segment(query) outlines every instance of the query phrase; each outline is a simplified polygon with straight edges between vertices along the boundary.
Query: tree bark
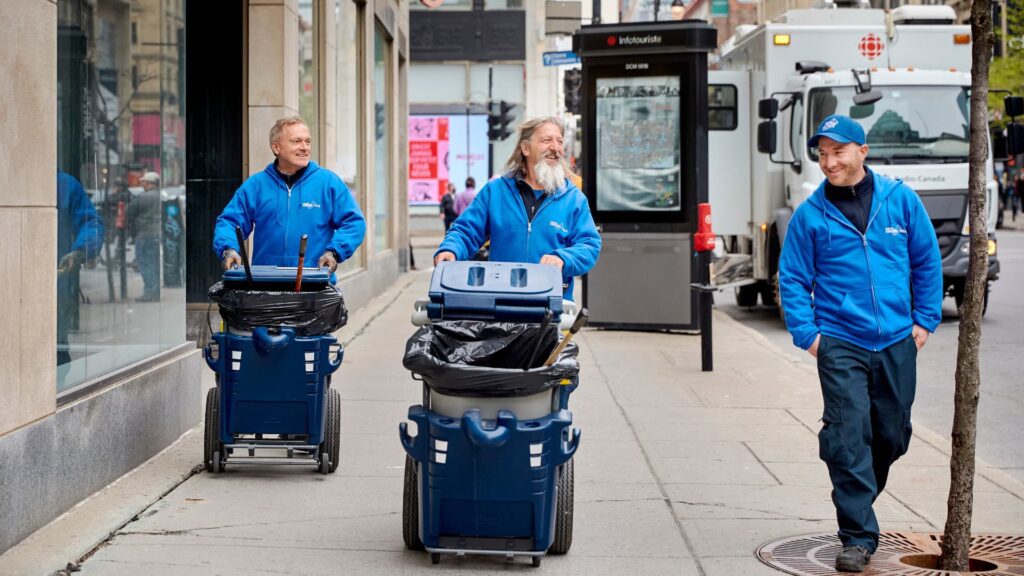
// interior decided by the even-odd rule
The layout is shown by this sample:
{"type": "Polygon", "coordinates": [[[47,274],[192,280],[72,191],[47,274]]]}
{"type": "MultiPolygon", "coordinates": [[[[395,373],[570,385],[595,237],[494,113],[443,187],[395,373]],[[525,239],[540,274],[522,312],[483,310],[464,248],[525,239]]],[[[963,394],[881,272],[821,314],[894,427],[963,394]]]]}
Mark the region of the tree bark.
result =
{"type": "Polygon", "coordinates": [[[970,111],[969,203],[970,240],[969,263],[959,332],[953,426],[952,431],[951,479],[947,505],[947,518],[941,545],[940,570],[967,572],[969,568],[969,549],[973,508],[973,483],[975,472],[976,429],[980,382],[979,353],[984,292],[986,288],[988,264],[987,210],[986,205],[986,164],[988,156],[988,114],[987,110],[989,65],[992,52],[992,29],[990,0],[972,0],[971,23],[973,43],[972,81],[970,111]]]}

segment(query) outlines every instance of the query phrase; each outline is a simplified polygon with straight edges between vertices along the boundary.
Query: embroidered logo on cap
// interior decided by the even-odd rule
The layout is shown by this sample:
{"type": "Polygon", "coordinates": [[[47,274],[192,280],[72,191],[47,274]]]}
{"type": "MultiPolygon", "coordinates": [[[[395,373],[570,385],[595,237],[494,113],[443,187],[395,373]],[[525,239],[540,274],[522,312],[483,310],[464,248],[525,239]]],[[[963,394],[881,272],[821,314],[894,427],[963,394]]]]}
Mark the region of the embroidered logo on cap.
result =
{"type": "Polygon", "coordinates": [[[829,130],[837,126],[838,124],[838,119],[834,118],[832,118],[832,119],[825,123],[822,127],[823,130],[829,130]]]}

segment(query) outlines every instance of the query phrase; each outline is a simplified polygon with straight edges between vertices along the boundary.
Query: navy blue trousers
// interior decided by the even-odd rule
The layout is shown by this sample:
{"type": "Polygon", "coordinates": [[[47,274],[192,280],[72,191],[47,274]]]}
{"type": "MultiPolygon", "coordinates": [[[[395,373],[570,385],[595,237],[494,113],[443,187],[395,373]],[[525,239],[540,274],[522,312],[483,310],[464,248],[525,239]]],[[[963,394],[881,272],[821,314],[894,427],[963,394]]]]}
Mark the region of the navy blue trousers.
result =
{"type": "Polygon", "coordinates": [[[832,485],[832,499],[836,507],[839,530],[838,535],[844,546],[860,545],[874,553],[879,539],[879,528],[872,504],[885,487],[891,465],[907,451],[911,435],[911,407],[915,396],[917,348],[913,338],[909,337],[881,351],[873,352],[836,338],[822,335],[817,354],[818,371],[824,401],[823,426],[819,434],[819,456],[827,465],[832,485]]]}

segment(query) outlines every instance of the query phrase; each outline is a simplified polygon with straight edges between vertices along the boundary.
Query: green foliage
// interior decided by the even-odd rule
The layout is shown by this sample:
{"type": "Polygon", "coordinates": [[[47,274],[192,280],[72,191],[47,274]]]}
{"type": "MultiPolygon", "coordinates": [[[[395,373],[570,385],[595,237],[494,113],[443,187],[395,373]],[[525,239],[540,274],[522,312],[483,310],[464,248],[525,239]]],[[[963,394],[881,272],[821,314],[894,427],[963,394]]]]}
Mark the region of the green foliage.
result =
{"type": "MultiPolygon", "coordinates": [[[[1007,57],[996,58],[992,61],[989,74],[989,84],[990,90],[1008,90],[1018,96],[1024,96],[1024,0],[1007,0],[1007,57]]],[[[1009,119],[1003,117],[1003,99],[1006,95],[1002,93],[989,93],[988,107],[993,113],[992,118],[998,117],[1000,120],[992,122],[993,126],[1004,126],[1009,119]]],[[[1002,29],[997,25],[993,31],[995,36],[994,42],[1001,43],[1002,29]]]]}

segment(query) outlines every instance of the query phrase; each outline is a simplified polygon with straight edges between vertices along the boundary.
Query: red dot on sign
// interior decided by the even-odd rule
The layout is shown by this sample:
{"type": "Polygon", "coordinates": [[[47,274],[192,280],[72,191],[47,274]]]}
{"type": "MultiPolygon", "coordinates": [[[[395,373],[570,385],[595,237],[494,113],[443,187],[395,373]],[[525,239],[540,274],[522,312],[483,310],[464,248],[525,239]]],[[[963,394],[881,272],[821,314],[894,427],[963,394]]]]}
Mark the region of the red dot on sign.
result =
{"type": "Polygon", "coordinates": [[[607,38],[607,42],[608,46],[614,46],[617,44],[617,40],[615,36],[610,36],[607,38]]]}

